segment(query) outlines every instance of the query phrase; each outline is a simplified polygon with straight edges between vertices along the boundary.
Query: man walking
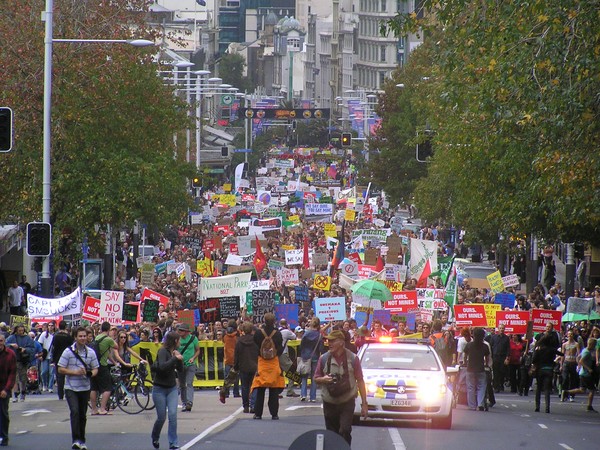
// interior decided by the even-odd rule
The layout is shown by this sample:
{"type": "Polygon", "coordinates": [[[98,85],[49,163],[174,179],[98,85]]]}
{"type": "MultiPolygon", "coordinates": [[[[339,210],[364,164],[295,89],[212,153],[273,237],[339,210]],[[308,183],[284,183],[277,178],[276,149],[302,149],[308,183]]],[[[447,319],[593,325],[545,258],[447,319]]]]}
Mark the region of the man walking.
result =
{"type": "Polygon", "coordinates": [[[86,415],[91,386],[90,378],[97,376],[99,365],[95,352],[90,348],[86,346],[87,333],[84,327],[78,327],[76,337],[76,343],[65,350],[59,360],[58,365],[59,374],[65,375],[65,393],[70,412],[70,418],[72,438],[72,449],[79,450],[87,450],[85,434],[87,419],[86,415]]]}
{"type": "Polygon", "coordinates": [[[8,291],[8,303],[10,307],[10,315],[22,315],[21,306],[25,304],[25,297],[23,289],[19,284],[17,280],[13,280],[13,285],[8,291]]]}
{"type": "Polygon", "coordinates": [[[182,322],[177,329],[180,339],[178,351],[183,357],[183,370],[178,373],[179,385],[181,393],[182,407],[182,412],[188,412],[192,410],[194,397],[194,389],[193,384],[197,368],[196,363],[200,350],[198,340],[195,336],[191,334],[189,326],[182,322]]]}
{"type": "Polygon", "coordinates": [[[40,363],[41,371],[40,375],[42,386],[42,392],[47,391],[51,393],[53,392],[55,379],[54,372],[51,366],[51,355],[53,348],[53,342],[56,326],[54,321],[50,321],[47,325],[47,329],[38,336],[38,343],[42,345],[45,356],[40,363]]]}
{"type": "Polygon", "coordinates": [[[8,411],[11,394],[12,389],[15,383],[16,375],[16,357],[13,351],[6,346],[6,339],[4,335],[0,333],[0,446],[8,446],[9,413],[8,411]]]}
{"type": "Polygon", "coordinates": [[[25,333],[25,327],[22,325],[16,325],[13,334],[6,339],[6,345],[10,347],[15,352],[17,364],[17,381],[16,386],[18,390],[14,390],[14,397],[13,402],[17,402],[20,393],[21,401],[24,401],[27,389],[27,371],[29,368],[36,352],[35,349],[35,342],[30,336],[25,333]]]}
{"type": "Polygon", "coordinates": [[[498,328],[498,333],[490,336],[489,343],[491,348],[492,356],[493,383],[495,394],[504,390],[505,366],[508,362],[507,360],[510,350],[510,338],[504,333],[505,327],[502,323],[498,328]]]}
{"type": "Polygon", "coordinates": [[[340,330],[334,330],[327,338],[330,350],[319,358],[313,380],[322,387],[323,410],[326,428],[340,435],[351,445],[351,439],[352,423],[356,396],[358,391],[361,397],[361,416],[367,418],[368,406],[365,385],[360,361],[356,355],[345,347],[345,334],[340,330]],[[336,392],[336,385],[340,386],[344,385],[348,388],[340,392],[336,392]]]}

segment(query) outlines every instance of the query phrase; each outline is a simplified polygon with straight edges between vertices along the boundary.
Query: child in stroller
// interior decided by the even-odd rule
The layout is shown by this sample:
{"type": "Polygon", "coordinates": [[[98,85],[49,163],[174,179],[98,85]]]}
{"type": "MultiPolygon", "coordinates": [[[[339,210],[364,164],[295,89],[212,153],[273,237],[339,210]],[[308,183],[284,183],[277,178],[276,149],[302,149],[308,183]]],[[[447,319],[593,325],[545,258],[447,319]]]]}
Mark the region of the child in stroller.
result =
{"type": "Polygon", "coordinates": [[[31,366],[27,371],[27,395],[36,394],[40,394],[40,388],[38,368],[35,366],[31,366]]]}

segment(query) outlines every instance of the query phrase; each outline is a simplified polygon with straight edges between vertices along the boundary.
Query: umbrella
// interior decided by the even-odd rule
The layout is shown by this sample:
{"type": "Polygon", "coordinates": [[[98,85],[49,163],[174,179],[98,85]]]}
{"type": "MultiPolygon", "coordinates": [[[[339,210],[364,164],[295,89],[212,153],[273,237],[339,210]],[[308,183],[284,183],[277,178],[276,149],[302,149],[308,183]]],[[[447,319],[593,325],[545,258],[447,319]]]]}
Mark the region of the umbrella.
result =
{"type": "Polygon", "coordinates": [[[595,311],[591,311],[590,314],[576,313],[571,312],[567,313],[562,316],[561,322],[574,322],[583,320],[587,321],[594,320],[600,320],[600,315],[595,311]]]}
{"type": "Polygon", "coordinates": [[[370,299],[374,299],[383,302],[390,300],[393,298],[391,293],[389,289],[382,283],[378,281],[370,279],[362,280],[356,283],[352,286],[351,290],[354,294],[362,296],[370,299]]]}

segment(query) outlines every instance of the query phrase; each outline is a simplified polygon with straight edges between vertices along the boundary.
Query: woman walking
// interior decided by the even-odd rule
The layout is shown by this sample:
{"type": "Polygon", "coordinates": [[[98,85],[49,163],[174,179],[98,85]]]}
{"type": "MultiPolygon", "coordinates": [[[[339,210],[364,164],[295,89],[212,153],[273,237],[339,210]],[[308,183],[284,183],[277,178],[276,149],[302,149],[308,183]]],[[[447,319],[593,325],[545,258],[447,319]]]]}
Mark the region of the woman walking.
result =
{"type": "Polygon", "coordinates": [[[550,414],[550,399],[552,388],[552,384],[554,372],[554,363],[556,355],[565,356],[562,352],[558,351],[553,345],[553,338],[548,335],[544,335],[538,342],[533,354],[532,367],[532,372],[534,372],[536,379],[535,412],[540,412],[540,404],[542,390],[545,394],[545,412],[550,414]]]}
{"type": "Polygon", "coordinates": [[[168,413],[169,424],[168,425],[168,431],[169,449],[178,449],[177,424],[178,393],[176,383],[177,376],[176,370],[183,370],[183,357],[177,350],[180,338],[177,332],[171,331],[166,336],[165,341],[162,345],[157,354],[156,361],[153,366],[152,371],[154,386],[152,393],[153,400],[156,407],[157,417],[152,430],[152,445],[158,450],[160,434],[168,413]]]}
{"type": "Polygon", "coordinates": [[[473,332],[473,340],[466,345],[464,351],[466,367],[467,367],[467,396],[468,406],[470,410],[478,410],[483,411],[487,409],[485,405],[485,397],[487,384],[485,367],[489,366],[490,352],[489,348],[484,341],[485,331],[481,328],[476,328],[473,332]]]}
{"type": "Polygon", "coordinates": [[[323,344],[320,329],[320,320],[316,317],[312,319],[310,328],[308,328],[305,334],[302,338],[299,348],[300,356],[303,360],[311,360],[311,372],[307,375],[302,375],[301,384],[301,401],[305,403],[307,396],[307,390],[308,380],[311,379],[310,393],[309,402],[316,402],[316,393],[317,385],[314,381],[314,374],[318,360],[322,352],[323,344]]]}

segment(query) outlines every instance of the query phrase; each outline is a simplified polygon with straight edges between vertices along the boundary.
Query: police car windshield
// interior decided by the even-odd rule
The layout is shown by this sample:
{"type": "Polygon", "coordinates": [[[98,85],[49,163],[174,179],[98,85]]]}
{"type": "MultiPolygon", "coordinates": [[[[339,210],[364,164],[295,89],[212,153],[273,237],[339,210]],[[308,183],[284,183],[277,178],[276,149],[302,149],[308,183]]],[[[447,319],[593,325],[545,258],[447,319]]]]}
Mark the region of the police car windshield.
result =
{"type": "Polygon", "coordinates": [[[395,349],[368,348],[364,354],[361,363],[363,369],[403,370],[428,371],[436,371],[440,370],[438,363],[433,353],[429,351],[415,351],[395,349]]]}

